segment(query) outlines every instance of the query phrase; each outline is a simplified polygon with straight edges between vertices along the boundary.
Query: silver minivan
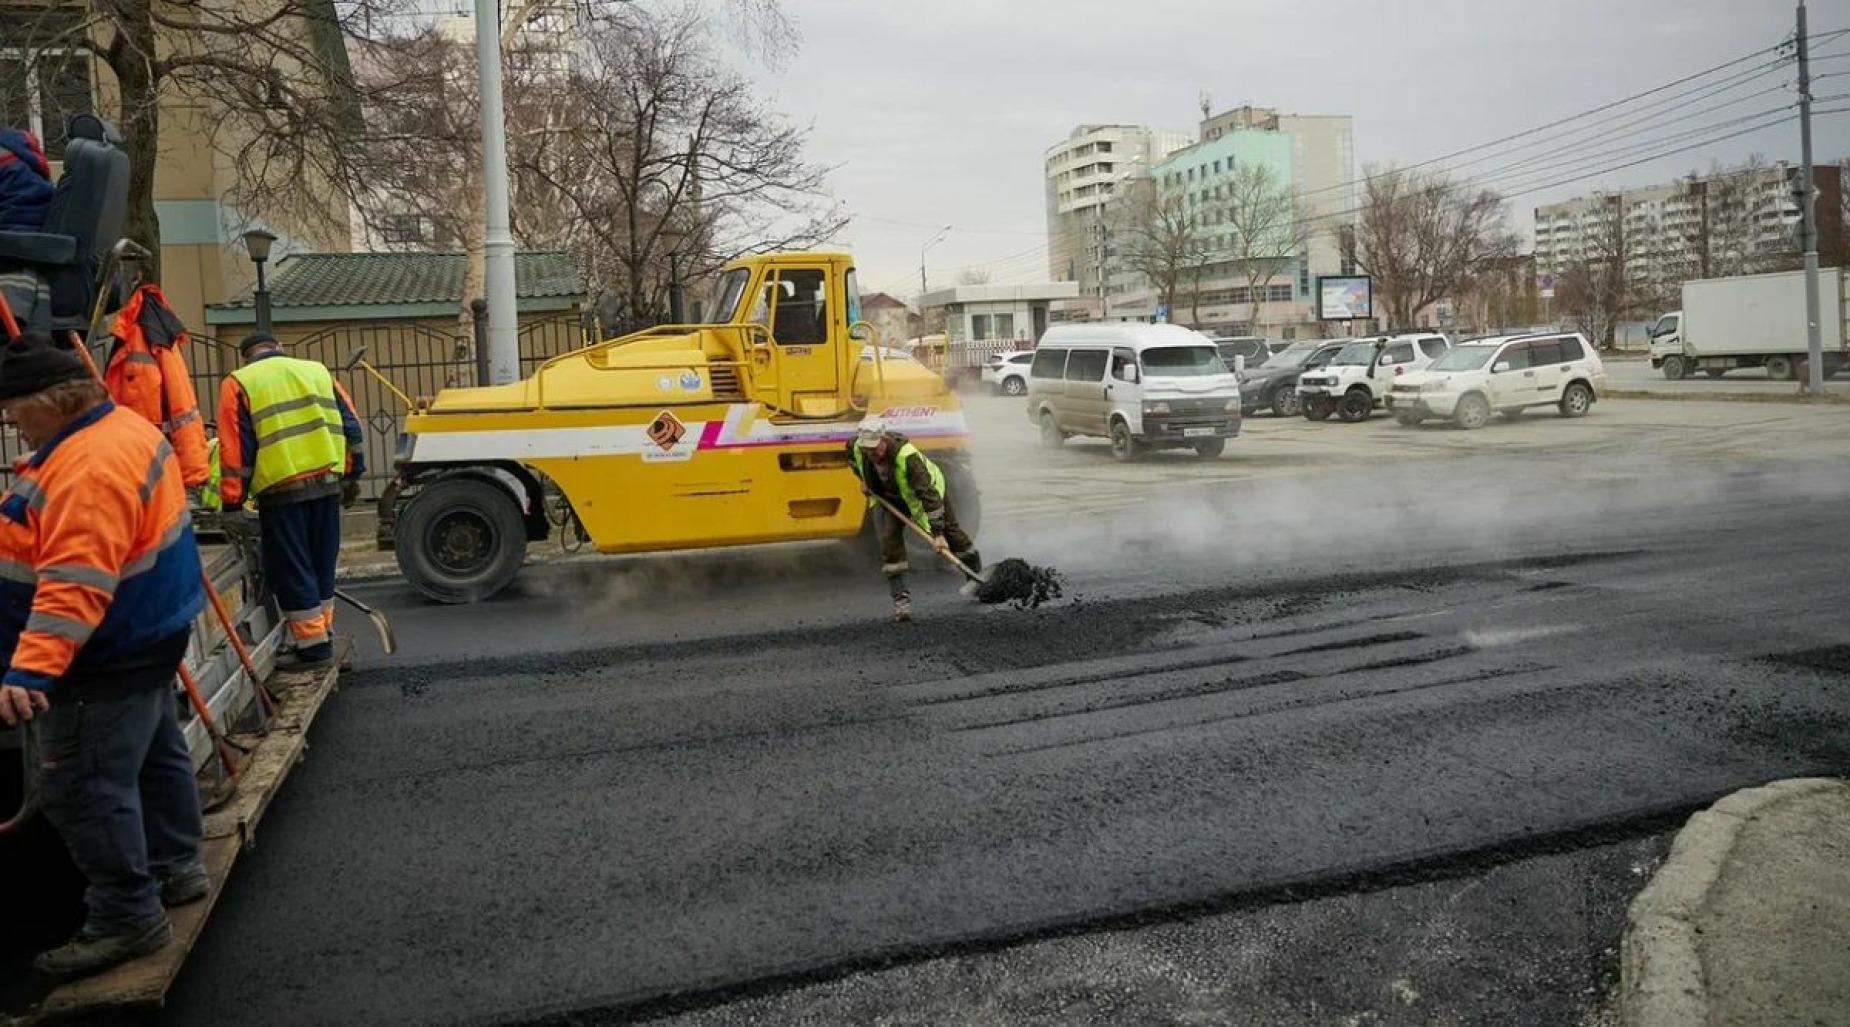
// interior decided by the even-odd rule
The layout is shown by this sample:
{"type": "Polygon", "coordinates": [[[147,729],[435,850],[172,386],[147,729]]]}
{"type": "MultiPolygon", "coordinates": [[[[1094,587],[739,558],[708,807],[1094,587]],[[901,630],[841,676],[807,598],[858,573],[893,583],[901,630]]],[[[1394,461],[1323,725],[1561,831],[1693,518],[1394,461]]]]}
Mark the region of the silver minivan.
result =
{"type": "Polygon", "coordinates": [[[1056,448],[1072,435],[1109,438],[1115,459],[1131,461],[1148,448],[1192,448],[1205,459],[1220,456],[1228,438],[1237,437],[1242,419],[1238,377],[1223,361],[1215,345],[1200,334],[1172,324],[1054,325],[1042,337],[1029,370],[1027,414],[1039,429],[1042,446],[1056,448]]]}

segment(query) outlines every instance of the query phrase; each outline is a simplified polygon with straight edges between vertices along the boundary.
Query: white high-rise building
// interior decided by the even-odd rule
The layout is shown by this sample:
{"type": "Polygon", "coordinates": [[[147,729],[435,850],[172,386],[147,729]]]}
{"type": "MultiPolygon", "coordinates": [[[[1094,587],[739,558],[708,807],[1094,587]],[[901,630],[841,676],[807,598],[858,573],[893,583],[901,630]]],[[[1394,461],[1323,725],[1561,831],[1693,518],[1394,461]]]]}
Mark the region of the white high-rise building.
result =
{"type": "Polygon", "coordinates": [[[1096,316],[1102,308],[1102,284],[1107,277],[1104,218],[1106,202],[1126,178],[1147,174],[1151,166],[1192,143],[1187,133],[1156,130],[1137,125],[1081,125],[1046,152],[1044,165],[1046,189],[1049,279],[1079,282],[1079,305],[1096,316]]]}

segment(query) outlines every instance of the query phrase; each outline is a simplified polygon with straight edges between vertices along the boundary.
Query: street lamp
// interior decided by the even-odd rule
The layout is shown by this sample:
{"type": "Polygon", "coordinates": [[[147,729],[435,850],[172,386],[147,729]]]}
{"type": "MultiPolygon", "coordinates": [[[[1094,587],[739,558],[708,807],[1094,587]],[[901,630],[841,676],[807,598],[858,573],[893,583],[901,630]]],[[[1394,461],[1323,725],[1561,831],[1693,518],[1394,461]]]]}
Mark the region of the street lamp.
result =
{"type": "Polygon", "coordinates": [[[268,333],[272,331],[270,296],[266,286],[265,265],[269,258],[272,245],[278,237],[264,229],[254,229],[243,234],[242,238],[248,255],[256,268],[256,284],[253,296],[256,326],[257,331],[268,333]]]}
{"type": "Polygon", "coordinates": [[[921,250],[920,275],[921,291],[921,299],[928,289],[926,274],[926,255],[933,246],[944,240],[952,229],[951,225],[947,225],[934,236],[924,244],[921,250]]]}
{"type": "Polygon", "coordinates": [[[1121,170],[1102,186],[1099,202],[1096,207],[1096,237],[1097,259],[1095,263],[1096,286],[1100,304],[1100,320],[1109,322],[1109,282],[1111,267],[1109,253],[1109,228],[1107,222],[1108,207],[1116,191],[1116,187],[1133,176],[1137,165],[1144,163],[1143,157],[1139,156],[1121,164],[1121,170]]]}

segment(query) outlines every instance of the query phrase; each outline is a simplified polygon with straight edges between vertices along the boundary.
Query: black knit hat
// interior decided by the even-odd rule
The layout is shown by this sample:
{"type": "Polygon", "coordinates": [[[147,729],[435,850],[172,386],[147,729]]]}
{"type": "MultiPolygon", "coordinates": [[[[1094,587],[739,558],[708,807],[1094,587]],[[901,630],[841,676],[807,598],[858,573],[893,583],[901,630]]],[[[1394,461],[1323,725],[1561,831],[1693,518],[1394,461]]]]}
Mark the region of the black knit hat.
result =
{"type": "Polygon", "coordinates": [[[270,332],[259,330],[247,335],[241,340],[238,347],[241,354],[247,354],[255,347],[266,344],[273,345],[279,344],[277,340],[270,332]]]}
{"type": "Polygon", "coordinates": [[[13,399],[37,393],[59,384],[88,377],[90,372],[68,344],[57,341],[45,332],[26,332],[0,349],[0,400],[13,399]]]}

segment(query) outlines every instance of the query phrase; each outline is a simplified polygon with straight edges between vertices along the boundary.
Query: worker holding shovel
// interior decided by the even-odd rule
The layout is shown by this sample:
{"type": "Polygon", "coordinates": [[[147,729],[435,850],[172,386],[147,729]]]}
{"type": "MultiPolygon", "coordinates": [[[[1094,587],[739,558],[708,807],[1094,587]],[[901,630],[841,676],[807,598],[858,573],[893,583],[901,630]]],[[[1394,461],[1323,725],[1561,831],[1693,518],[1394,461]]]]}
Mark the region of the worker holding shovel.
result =
{"type": "Polygon", "coordinates": [[[888,580],[895,621],[911,620],[910,594],[907,583],[906,523],[900,519],[902,511],[922,534],[928,534],[935,549],[962,564],[973,578],[964,585],[964,595],[975,595],[978,582],[973,576],[982,569],[981,558],[971,539],[958,524],[942,471],[912,443],[877,417],[864,420],[850,446],[850,463],[867,496],[881,547],[882,569],[888,580]]]}

